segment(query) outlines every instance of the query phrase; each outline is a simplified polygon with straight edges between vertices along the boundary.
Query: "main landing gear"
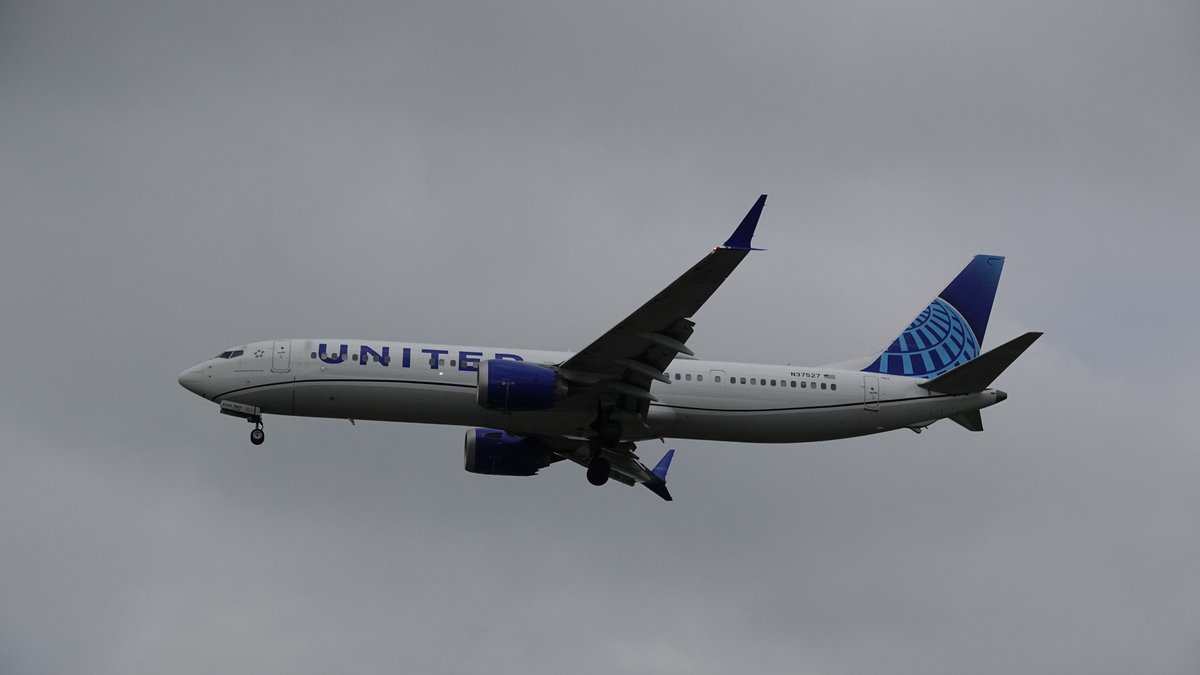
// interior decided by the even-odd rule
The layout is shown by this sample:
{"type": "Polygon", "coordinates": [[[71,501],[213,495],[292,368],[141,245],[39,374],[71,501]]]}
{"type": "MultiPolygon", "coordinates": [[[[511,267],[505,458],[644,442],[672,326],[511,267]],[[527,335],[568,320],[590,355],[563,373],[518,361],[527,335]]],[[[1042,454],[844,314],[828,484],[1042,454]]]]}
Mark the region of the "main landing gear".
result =
{"type": "Polygon", "coordinates": [[[600,454],[601,449],[598,442],[592,440],[592,455],[587,470],[587,479],[592,485],[599,486],[604,485],[608,480],[610,475],[611,467],[610,461],[600,454]]]}
{"type": "Polygon", "coordinates": [[[620,443],[623,430],[619,422],[613,419],[607,414],[602,411],[592,426],[597,435],[589,441],[590,449],[590,459],[587,470],[587,478],[590,484],[598,486],[603,485],[608,481],[611,470],[611,462],[603,456],[603,449],[607,447],[615,447],[620,443]]]}

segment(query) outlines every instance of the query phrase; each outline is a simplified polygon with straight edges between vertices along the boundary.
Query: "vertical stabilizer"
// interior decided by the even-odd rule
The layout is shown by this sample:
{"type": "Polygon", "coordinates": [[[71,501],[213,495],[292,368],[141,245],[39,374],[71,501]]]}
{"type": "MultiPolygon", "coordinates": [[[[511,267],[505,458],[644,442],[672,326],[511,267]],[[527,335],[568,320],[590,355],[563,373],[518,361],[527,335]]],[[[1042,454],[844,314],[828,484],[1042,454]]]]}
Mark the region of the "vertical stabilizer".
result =
{"type": "Polygon", "coordinates": [[[933,378],[979,356],[1004,261],[1002,256],[977,255],[959,274],[864,371],[915,377],[933,378]]]}

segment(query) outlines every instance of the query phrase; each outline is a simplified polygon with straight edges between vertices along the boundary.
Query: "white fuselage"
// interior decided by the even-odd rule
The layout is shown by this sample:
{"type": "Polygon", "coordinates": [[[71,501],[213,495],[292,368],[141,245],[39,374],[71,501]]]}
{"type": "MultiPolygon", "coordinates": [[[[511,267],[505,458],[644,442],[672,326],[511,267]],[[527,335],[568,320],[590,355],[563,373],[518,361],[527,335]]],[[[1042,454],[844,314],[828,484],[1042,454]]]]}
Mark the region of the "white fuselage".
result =
{"type": "MultiPolygon", "coordinates": [[[[258,342],[237,348],[239,356],[213,358],[186,371],[179,380],[185,387],[215,402],[230,401],[256,406],[268,414],[489,427],[527,435],[537,434],[585,437],[595,416],[594,403],[574,405],[570,396],[551,410],[509,413],[482,408],[477,401],[477,365],[482,359],[507,358],[542,364],[558,364],[572,355],[564,352],[342,339],[297,339],[258,342]]],[[[851,437],[908,427],[918,428],[945,417],[980,409],[1003,400],[1004,394],[993,389],[961,396],[934,393],[918,386],[924,379],[826,368],[720,362],[677,357],[666,372],[671,384],[655,381],[646,422],[631,413],[622,420],[627,441],[664,437],[750,442],[788,443],[851,437]]]]}

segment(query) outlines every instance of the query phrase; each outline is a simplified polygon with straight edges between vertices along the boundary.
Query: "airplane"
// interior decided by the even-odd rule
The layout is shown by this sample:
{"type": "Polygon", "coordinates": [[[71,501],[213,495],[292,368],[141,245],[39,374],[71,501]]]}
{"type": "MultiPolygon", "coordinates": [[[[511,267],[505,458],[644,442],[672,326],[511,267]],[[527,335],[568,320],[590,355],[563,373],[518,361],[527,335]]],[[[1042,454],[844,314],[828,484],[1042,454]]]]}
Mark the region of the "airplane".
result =
{"type": "Polygon", "coordinates": [[[980,409],[1005,401],[1008,395],[990,384],[1043,334],[1028,332],[986,353],[981,348],[1005,258],[978,254],[885,349],[873,355],[823,366],[774,365],[700,360],[686,344],[696,328],[692,318],[751,250],[751,242],[767,197],[762,194],[728,239],[650,300],[578,352],[350,339],[280,339],[255,342],[228,349],[180,374],[181,386],[219,405],[220,412],[252,422],[251,443],[264,443],[263,418],[266,414],[465,426],[465,470],[477,474],[527,476],[565,458],[586,468],[588,482],[601,486],[611,479],[629,485],[644,485],[664,500],[673,500],[665,481],[675,451],[672,447],[652,469],[635,454],[637,442],[668,438],[757,443],[797,443],[845,438],[901,429],[919,432],[940,419],[949,419],[971,431],[983,431],[980,409]]]}

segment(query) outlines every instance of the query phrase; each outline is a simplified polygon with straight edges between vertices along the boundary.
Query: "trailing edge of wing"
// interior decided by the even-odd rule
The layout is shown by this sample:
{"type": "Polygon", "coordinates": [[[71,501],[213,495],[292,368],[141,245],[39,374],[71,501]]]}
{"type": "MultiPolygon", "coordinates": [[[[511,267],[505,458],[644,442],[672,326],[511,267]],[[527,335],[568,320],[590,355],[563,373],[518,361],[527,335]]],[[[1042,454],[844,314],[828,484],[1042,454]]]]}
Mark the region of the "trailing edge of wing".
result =
{"type": "Polygon", "coordinates": [[[1038,332],[1029,332],[979,356],[940,376],[919,385],[923,388],[935,392],[955,395],[979,392],[988,388],[994,380],[1044,333],[1038,332]]]}

